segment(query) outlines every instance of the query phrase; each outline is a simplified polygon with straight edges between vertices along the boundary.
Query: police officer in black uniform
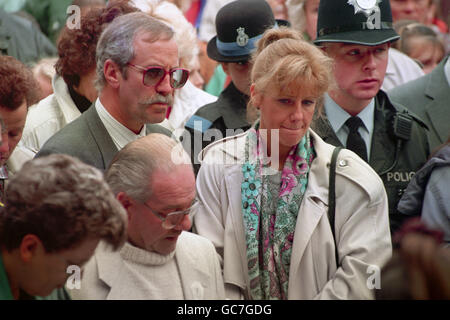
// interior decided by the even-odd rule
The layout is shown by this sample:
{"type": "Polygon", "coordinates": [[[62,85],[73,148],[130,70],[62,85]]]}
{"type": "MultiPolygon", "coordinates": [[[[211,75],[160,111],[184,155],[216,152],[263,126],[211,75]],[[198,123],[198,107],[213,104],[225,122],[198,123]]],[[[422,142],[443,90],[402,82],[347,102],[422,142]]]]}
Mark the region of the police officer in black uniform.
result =
{"type": "Polygon", "coordinates": [[[429,147],[426,135],[426,125],[415,115],[402,106],[391,102],[386,94],[380,90],[385,74],[390,43],[400,38],[392,28],[392,19],[389,0],[321,0],[319,7],[316,44],[322,47],[325,52],[335,60],[335,72],[336,86],[324,96],[324,112],[312,123],[312,128],[328,143],[338,146],[343,146],[354,151],[362,158],[367,161],[383,180],[388,195],[391,230],[392,234],[400,227],[405,218],[396,209],[402,194],[414,174],[425,162],[429,154],[429,147]]]}
{"type": "Polygon", "coordinates": [[[200,166],[198,159],[198,152],[212,142],[222,138],[244,132],[250,128],[246,115],[246,110],[250,92],[250,79],[251,65],[249,61],[256,42],[262,35],[266,29],[279,25],[287,25],[287,21],[276,21],[270,7],[266,1],[256,0],[239,0],[227,4],[218,11],[216,18],[216,25],[217,35],[208,42],[207,53],[209,57],[221,63],[226,74],[231,77],[231,82],[220,95],[216,102],[201,107],[184,126],[186,130],[181,139],[187,152],[190,152],[196,174],[200,166]]]}

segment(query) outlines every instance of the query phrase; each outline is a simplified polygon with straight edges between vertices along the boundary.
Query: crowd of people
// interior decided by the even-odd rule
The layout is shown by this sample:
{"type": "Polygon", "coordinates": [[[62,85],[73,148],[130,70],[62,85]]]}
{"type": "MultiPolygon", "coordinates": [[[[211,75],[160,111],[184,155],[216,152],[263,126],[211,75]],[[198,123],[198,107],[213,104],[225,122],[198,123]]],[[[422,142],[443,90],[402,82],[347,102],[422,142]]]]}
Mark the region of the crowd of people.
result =
{"type": "Polygon", "coordinates": [[[450,17],[450,9],[436,0],[179,0],[42,1],[41,7],[28,0],[17,3],[6,1],[0,4],[0,300],[47,299],[103,300],[108,299],[171,300],[450,299],[450,36],[445,19],[450,17]]]}

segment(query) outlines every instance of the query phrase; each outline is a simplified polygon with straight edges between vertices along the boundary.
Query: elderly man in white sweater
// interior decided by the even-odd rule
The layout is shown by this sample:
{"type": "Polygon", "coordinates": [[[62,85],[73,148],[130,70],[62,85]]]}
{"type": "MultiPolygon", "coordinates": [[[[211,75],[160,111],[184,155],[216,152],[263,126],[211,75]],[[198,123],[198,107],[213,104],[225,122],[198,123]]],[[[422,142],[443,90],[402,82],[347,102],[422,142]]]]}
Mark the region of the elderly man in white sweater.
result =
{"type": "Polygon", "coordinates": [[[161,134],[151,134],[129,144],[117,154],[105,174],[106,179],[128,214],[128,240],[120,251],[113,251],[107,244],[100,244],[94,256],[86,265],[80,288],[69,291],[73,299],[166,299],[177,300],[224,299],[224,287],[220,264],[213,244],[207,239],[186,231],[191,228],[191,208],[196,205],[195,178],[190,160],[181,146],[168,137],[161,134]]]}

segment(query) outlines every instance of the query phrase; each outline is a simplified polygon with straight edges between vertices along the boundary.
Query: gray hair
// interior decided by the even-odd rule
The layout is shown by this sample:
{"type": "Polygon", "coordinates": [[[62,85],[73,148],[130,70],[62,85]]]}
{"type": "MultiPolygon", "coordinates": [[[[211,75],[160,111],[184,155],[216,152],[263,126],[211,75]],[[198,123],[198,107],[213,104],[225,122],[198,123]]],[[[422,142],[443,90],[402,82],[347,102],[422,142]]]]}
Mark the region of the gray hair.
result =
{"type": "Polygon", "coordinates": [[[190,158],[184,150],[181,144],[163,134],[153,133],[139,139],[127,145],[120,151],[115,156],[105,174],[105,178],[116,196],[120,192],[124,192],[129,196],[137,201],[144,202],[148,200],[152,193],[151,186],[151,177],[156,171],[171,172],[178,165],[188,164],[192,166],[190,158]]]}
{"type": "Polygon", "coordinates": [[[54,154],[49,156],[34,159],[25,163],[21,170],[12,177],[6,189],[6,202],[0,213],[0,245],[9,251],[19,247],[24,236],[28,234],[36,235],[42,242],[46,252],[55,252],[76,247],[89,238],[98,238],[103,239],[112,244],[116,248],[123,244],[126,238],[126,212],[115,197],[99,170],[76,159],[67,155],[54,154]]]}
{"type": "Polygon", "coordinates": [[[97,79],[95,85],[98,91],[102,90],[106,82],[103,70],[105,62],[109,59],[118,65],[123,76],[126,80],[126,71],[127,63],[131,61],[135,55],[134,45],[134,40],[139,33],[148,33],[152,36],[149,41],[154,42],[163,39],[167,40],[172,39],[174,32],[170,27],[158,20],[142,12],[134,12],[116,18],[108,25],[102,33],[98,42],[96,50],[96,65],[97,79]]]}
{"type": "Polygon", "coordinates": [[[177,44],[181,67],[189,69],[193,69],[192,65],[195,58],[199,54],[199,50],[197,42],[197,37],[195,29],[191,23],[187,20],[180,9],[172,3],[165,1],[163,1],[156,4],[150,5],[147,11],[148,14],[164,22],[167,22],[173,29],[175,33],[174,39],[177,44]]]}

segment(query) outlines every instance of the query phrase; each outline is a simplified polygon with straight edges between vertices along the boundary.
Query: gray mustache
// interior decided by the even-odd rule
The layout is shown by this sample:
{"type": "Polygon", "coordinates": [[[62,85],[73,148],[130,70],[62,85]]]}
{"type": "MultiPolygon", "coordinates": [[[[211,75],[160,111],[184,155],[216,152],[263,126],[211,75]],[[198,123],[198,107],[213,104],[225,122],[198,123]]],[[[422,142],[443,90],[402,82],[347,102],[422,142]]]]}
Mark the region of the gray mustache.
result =
{"type": "Polygon", "coordinates": [[[162,103],[167,104],[171,106],[173,105],[173,96],[171,95],[164,96],[160,94],[158,94],[146,100],[142,101],[142,104],[147,104],[162,103]]]}

